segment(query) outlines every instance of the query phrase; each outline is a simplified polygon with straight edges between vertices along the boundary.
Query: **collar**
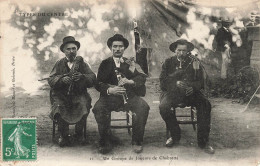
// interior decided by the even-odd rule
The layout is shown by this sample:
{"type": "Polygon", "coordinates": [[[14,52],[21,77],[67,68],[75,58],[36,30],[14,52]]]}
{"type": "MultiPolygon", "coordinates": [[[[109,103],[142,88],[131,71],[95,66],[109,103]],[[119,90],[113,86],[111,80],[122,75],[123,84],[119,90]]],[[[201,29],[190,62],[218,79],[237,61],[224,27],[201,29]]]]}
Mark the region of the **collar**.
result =
{"type": "Polygon", "coordinates": [[[113,57],[114,62],[117,68],[118,67],[119,68],[121,63],[125,62],[124,61],[124,59],[122,57],[120,58],[113,57]]]}
{"type": "Polygon", "coordinates": [[[76,59],[77,56],[75,56],[72,62],[68,61],[70,60],[66,57],[64,58],[66,58],[66,62],[70,62],[71,63],[76,59]]]}
{"type": "Polygon", "coordinates": [[[67,57],[64,58],[66,58],[66,62],[69,68],[71,69],[73,65],[74,61],[76,57],[76,55],[72,62],[71,63],[67,57]]]}
{"type": "Polygon", "coordinates": [[[114,61],[116,61],[120,60],[120,58],[112,57],[114,61]]]}
{"type": "Polygon", "coordinates": [[[225,31],[229,32],[229,29],[225,27],[223,27],[225,31]]]}
{"type": "Polygon", "coordinates": [[[112,57],[114,61],[118,61],[117,62],[119,61],[121,63],[125,62],[124,61],[123,57],[120,58],[112,57]]]}
{"type": "Polygon", "coordinates": [[[176,58],[178,61],[183,63],[187,61],[188,57],[189,56],[185,56],[181,61],[178,57],[177,55],[176,58]]]}

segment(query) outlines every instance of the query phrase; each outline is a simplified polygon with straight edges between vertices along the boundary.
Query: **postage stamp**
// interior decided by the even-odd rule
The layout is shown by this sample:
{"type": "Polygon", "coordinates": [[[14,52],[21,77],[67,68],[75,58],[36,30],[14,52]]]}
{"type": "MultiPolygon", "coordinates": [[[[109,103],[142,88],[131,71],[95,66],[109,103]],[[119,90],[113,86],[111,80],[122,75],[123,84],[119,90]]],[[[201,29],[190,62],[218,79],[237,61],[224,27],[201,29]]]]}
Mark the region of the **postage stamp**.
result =
{"type": "Polygon", "coordinates": [[[2,150],[2,160],[5,161],[32,161],[37,159],[37,144],[36,123],[36,118],[3,118],[1,121],[2,129],[1,134],[2,150]]]}

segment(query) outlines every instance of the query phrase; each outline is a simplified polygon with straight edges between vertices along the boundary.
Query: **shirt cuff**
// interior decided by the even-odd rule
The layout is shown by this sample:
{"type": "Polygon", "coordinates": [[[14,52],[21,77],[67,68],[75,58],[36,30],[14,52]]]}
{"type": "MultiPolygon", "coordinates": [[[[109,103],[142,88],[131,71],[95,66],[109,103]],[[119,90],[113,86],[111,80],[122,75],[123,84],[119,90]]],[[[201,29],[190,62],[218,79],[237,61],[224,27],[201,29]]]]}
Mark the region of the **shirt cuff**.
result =
{"type": "Polygon", "coordinates": [[[133,87],[136,87],[136,82],[134,81],[133,87]]]}
{"type": "Polygon", "coordinates": [[[134,73],[135,69],[135,66],[130,66],[129,69],[131,73],[134,73]]]}
{"type": "Polygon", "coordinates": [[[107,95],[110,95],[109,92],[108,88],[107,91],[107,95]]]}

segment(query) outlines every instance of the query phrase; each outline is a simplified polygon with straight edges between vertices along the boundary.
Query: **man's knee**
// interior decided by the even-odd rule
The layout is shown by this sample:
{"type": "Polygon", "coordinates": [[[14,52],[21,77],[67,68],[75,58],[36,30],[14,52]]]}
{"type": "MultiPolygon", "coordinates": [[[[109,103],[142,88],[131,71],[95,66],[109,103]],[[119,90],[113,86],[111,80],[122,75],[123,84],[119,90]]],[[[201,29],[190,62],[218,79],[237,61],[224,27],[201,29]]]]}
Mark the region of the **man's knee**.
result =
{"type": "Polygon", "coordinates": [[[104,109],[104,104],[103,104],[99,101],[97,101],[94,106],[92,110],[94,114],[96,114],[101,113],[104,109]]]}
{"type": "Polygon", "coordinates": [[[167,103],[160,103],[159,108],[161,116],[165,116],[171,112],[171,105],[167,103]]]}
{"type": "Polygon", "coordinates": [[[210,113],[211,111],[211,104],[208,99],[204,99],[203,104],[204,102],[204,111],[210,113]]]}
{"type": "Polygon", "coordinates": [[[197,98],[196,96],[195,106],[197,109],[201,109],[199,108],[204,109],[210,111],[211,109],[211,103],[210,102],[207,98],[199,96],[197,98]]]}
{"type": "Polygon", "coordinates": [[[105,121],[110,117],[108,112],[107,111],[107,110],[104,105],[105,104],[100,103],[102,102],[97,101],[92,110],[94,114],[95,118],[97,122],[97,123],[101,123],[101,122],[105,121]]]}
{"type": "Polygon", "coordinates": [[[148,104],[144,99],[140,98],[140,105],[144,110],[149,111],[150,110],[150,106],[148,104]]]}
{"type": "Polygon", "coordinates": [[[150,110],[150,107],[146,101],[140,97],[137,97],[129,103],[130,105],[130,109],[132,109],[132,111],[136,111],[134,110],[138,111],[141,110],[143,113],[144,111],[147,112],[150,110]]]}

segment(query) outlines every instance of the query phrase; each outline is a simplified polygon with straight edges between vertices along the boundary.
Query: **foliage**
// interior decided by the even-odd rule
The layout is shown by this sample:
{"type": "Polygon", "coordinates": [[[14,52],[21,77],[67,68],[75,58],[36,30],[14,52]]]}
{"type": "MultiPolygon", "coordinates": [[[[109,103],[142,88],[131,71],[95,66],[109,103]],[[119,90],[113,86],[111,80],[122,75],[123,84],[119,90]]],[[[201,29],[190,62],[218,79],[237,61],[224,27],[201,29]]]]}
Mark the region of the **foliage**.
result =
{"type": "Polygon", "coordinates": [[[227,98],[230,98],[239,99],[238,103],[243,103],[248,102],[255,91],[259,85],[259,73],[256,68],[253,68],[249,66],[245,66],[238,71],[238,73],[231,78],[226,80],[221,80],[212,87],[211,95],[216,97],[217,96],[223,96],[227,98]]]}

